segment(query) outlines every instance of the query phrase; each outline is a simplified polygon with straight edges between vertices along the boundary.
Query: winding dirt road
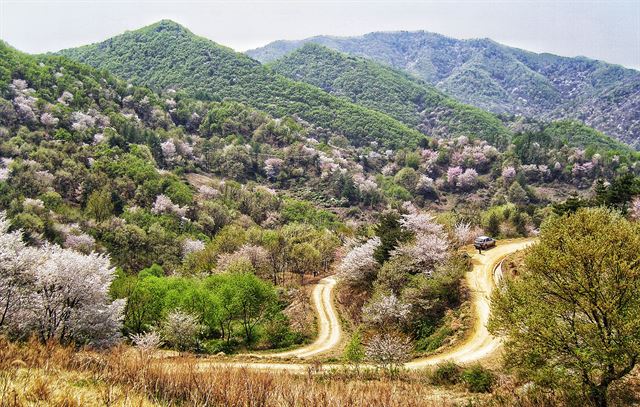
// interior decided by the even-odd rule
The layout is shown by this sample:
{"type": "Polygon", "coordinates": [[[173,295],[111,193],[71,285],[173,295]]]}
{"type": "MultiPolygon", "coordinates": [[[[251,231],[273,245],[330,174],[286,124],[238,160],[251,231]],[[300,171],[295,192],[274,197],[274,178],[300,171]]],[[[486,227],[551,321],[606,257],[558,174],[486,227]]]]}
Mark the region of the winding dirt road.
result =
{"type": "Polygon", "coordinates": [[[342,334],[340,322],[334,307],[332,293],[337,281],[332,277],[327,277],[320,280],[314,288],[312,292],[312,301],[317,315],[318,335],[316,339],[312,344],[287,351],[275,353],[256,354],[244,355],[249,356],[277,358],[287,358],[296,357],[302,359],[313,357],[329,351],[338,345],[342,339],[342,334]]]}
{"type": "Polygon", "coordinates": [[[500,266],[503,259],[508,255],[514,252],[525,248],[533,243],[535,239],[521,239],[523,240],[501,242],[493,249],[484,251],[482,255],[474,254],[472,258],[474,268],[466,276],[467,284],[471,291],[473,313],[475,314],[474,324],[467,340],[455,347],[442,353],[409,362],[404,366],[409,369],[416,369],[441,363],[449,360],[460,364],[464,364],[483,359],[495,352],[501,343],[500,339],[492,336],[487,329],[490,313],[490,297],[495,286],[494,275],[496,268],[500,266]]]}
{"type": "MultiPolygon", "coordinates": [[[[490,297],[495,285],[494,281],[497,268],[505,257],[532,244],[536,239],[521,239],[500,242],[496,247],[481,254],[472,254],[473,269],[465,276],[471,292],[472,311],[475,316],[473,326],[467,339],[458,345],[441,353],[409,362],[404,365],[408,369],[418,369],[449,361],[464,364],[483,359],[492,354],[500,347],[501,340],[490,335],[487,328],[490,312],[490,297]]],[[[332,276],[321,280],[314,288],[312,298],[318,317],[319,335],[314,343],[294,350],[279,353],[256,355],[243,355],[276,358],[288,358],[295,357],[303,359],[314,357],[334,349],[342,341],[342,333],[339,320],[333,304],[332,293],[336,281],[332,276]]],[[[310,365],[306,363],[235,361],[223,362],[203,359],[201,366],[217,366],[240,367],[262,370],[306,371],[310,365]]],[[[324,365],[325,369],[340,368],[339,364],[324,365]]]]}

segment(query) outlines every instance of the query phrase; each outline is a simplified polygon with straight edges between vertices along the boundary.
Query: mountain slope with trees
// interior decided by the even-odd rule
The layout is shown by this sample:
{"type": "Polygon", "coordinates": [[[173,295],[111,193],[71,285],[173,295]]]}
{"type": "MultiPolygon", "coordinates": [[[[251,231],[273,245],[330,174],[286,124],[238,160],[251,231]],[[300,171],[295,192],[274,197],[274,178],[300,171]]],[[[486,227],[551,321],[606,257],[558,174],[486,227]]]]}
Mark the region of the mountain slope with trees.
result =
{"type": "Polygon", "coordinates": [[[575,119],[636,147],[640,144],[640,72],[584,57],[569,58],[548,54],[538,54],[502,45],[488,39],[459,40],[428,32],[376,32],[357,37],[340,37],[320,36],[298,41],[278,41],[246,53],[263,62],[273,61],[310,42],[350,54],[369,58],[394,68],[403,70],[427,82],[460,101],[497,113],[518,114],[546,119],[575,119]]]}
{"type": "Polygon", "coordinates": [[[152,25],[117,36],[101,43],[61,51],[60,54],[108,71],[137,84],[147,86],[160,91],[170,89],[183,90],[197,99],[219,101],[230,99],[246,103],[278,117],[295,114],[308,121],[343,134],[355,144],[360,145],[373,141],[392,147],[416,145],[423,135],[382,113],[353,104],[328,94],[315,87],[288,79],[269,70],[253,59],[203,38],[196,36],[180,25],[171,21],[164,20],[152,25]]]}
{"type": "Polygon", "coordinates": [[[315,44],[306,44],[299,49],[268,65],[275,71],[294,80],[304,81],[335,95],[344,97],[355,103],[383,112],[430,135],[441,137],[449,137],[474,135],[502,148],[508,144],[511,133],[498,118],[479,109],[456,102],[433,87],[408,75],[362,58],[353,57],[315,44]]]}

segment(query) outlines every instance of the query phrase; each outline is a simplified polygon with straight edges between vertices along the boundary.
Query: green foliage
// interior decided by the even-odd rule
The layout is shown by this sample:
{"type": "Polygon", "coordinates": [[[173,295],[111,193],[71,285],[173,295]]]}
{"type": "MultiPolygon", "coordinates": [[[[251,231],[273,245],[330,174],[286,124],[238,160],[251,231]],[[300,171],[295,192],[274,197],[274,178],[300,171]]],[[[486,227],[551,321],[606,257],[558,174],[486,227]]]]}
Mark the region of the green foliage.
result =
{"type": "Polygon", "coordinates": [[[490,236],[498,236],[500,233],[500,219],[496,213],[491,213],[489,216],[486,227],[486,233],[490,236]]]}
{"type": "Polygon", "coordinates": [[[462,368],[454,362],[449,361],[438,365],[436,367],[430,375],[430,379],[433,384],[440,385],[451,385],[456,384],[461,380],[460,376],[462,372],[462,368]]]}
{"type": "Polygon", "coordinates": [[[306,223],[318,228],[325,228],[334,230],[339,226],[339,222],[335,214],[332,213],[325,210],[315,208],[311,203],[293,199],[289,199],[284,202],[280,212],[283,219],[286,223],[306,223]]]}
{"type": "Polygon", "coordinates": [[[495,382],[495,377],[493,373],[479,364],[476,364],[463,370],[460,376],[462,381],[465,383],[469,391],[479,393],[485,393],[490,392],[494,382],[495,382]]]}
{"type": "Polygon", "coordinates": [[[159,326],[170,311],[178,309],[193,314],[204,328],[201,340],[221,339],[230,345],[235,338],[242,338],[246,344],[253,344],[258,338],[258,332],[268,332],[267,340],[275,346],[280,346],[288,341],[292,341],[296,338],[283,324],[288,326],[280,313],[280,307],[277,294],[273,286],[250,273],[238,271],[203,278],[187,277],[164,277],[163,269],[156,265],[141,271],[137,276],[128,276],[120,271],[111,288],[111,293],[114,298],[128,298],[124,314],[124,328],[126,333],[137,333],[159,326]],[[261,329],[266,323],[268,330],[261,329]]]}
{"type": "MultiPolygon", "coordinates": [[[[420,133],[382,113],[349,102],[326,93],[316,87],[287,79],[260,65],[257,61],[193,34],[178,24],[165,20],[153,25],[117,36],[104,43],[65,50],[61,54],[109,71],[143,85],[159,90],[177,86],[196,98],[221,101],[228,98],[243,102],[279,117],[296,114],[308,121],[344,134],[357,146],[376,140],[384,146],[415,146],[421,137],[420,133]]],[[[210,126],[210,130],[217,130],[210,126]]]]}
{"type": "Polygon", "coordinates": [[[592,156],[596,151],[606,157],[618,156],[625,162],[629,160],[634,160],[638,158],[638,153],[626,145],[594,129],[576,121],[562,120],[543,125],[539,130],[520,133],[514,136],[513,141],[515,152],[522,162],[526,164],[544,164],[548,158],[550,150],[558,150],[566,146],[570,147],[589,148],[592,156]]]}
{"type": "Polygon", "coordinates": [[[634,196],[640,194],[640,178],[628,173],[615,178],[606,186],[602,179],[597,180],[594,190],[595,196],[586,199],[573,196],[564,201],[553,205],[553,210],[557,215],[561,215],[574,213],[581,208],[601,206],[617,210],[624,214],[628,211],[630,202],[634,196]]]}
{"type": "Polygon", "coordinates": [[[637,224],[632,224],[616,212],[603,208],[578,209],[574,214],[552,217],[542,225],[540,242],[528,250],[525,260],[525,270],[516,280],[507,280],[502,290],[494,290],[489,328],[493,334],[506,336],[507,365],[523,375],[544,384],[562,386],[571,385],[582,386],[595,405],[606,406],[608,386],[626,376],[635,367],[640,349],[640,320],[636,317],[640,311],[640,301],[636,293],[640,286],[637,254],[640,249],[640,234],[637,224]],[[553,383],[547,381],[550,377],[560,381],[553,383]]]}
{"type": "Polygon", "coordinates": [[[463,105],[448,97],[433,87],[413,77],[366,59],[346,55],[321,46],[310,43],[268,65],[275,71],[294,80],[301,80],[366,107],[384,112],[408,125],[419,128],[429,122],[430,133],[441,136],[456,137],[461,135],[478,137],[501,147],[506,147],[511,134],[496,117],[473,107],[463,105]]]}
{"type": "Polygon", "coordinates": [[[390,258],[390,253],[398,244],[408,240],[411,236],[411,234],[402,228],[399,221],[401,216],[396,212],[386,212],[381,214],[378,222],[375,227],[375,234],[381,239],[381,245],[376,250],[374,254],[375,259],[381,264],[390,258]]]}
{"type": "Polygon", "coordinates": [[[114,206],[111,197],[111,192],[106,189],[103,189],[98,191],[94,191],[88,198],[86,209],[87,215],[100,222],[107,219],[113,215],[114,206]]]}
{"type": "Polygon", "coordinates": [[[352,333],[350,339],[345,348],[343,355],[344,360],[348,362],[357,366],[359,364],[364,360],[365,354],[365,350],[364,346],[362,342],[362,334],[359,328],[352,333]]]}
{"type": "MultiPolygon", "coordinates": [[[[269,62],[305,50],[304,44],[318,44],[405,71],[460,101],[494,112],[546,118],[553,117],[578,118],[636,147],[640,130],[637,113],[632,107],[637,100],[640,74],[635,70],[581,57],[569,58],[548,54],[538,54],[502,45],[488,39],[459,40],[437,34],[422,31],[402,32],[379,32],[357,37],[318,36],[298,41],[277,41],[259,49],[248,51],[249,55],[263,62],[269,62]]],[[[305,72],[292,64],[291,73],[305,72]]],[[[508,118],[520,125],[522,118],[508,118]]],[[[302,61],[312,66],[316,59],[302,61]]],[[[357,77],[352,81],[360,85],[357,77]]],[[[320,73],[320,81],[326,78],[320,73]]]]}

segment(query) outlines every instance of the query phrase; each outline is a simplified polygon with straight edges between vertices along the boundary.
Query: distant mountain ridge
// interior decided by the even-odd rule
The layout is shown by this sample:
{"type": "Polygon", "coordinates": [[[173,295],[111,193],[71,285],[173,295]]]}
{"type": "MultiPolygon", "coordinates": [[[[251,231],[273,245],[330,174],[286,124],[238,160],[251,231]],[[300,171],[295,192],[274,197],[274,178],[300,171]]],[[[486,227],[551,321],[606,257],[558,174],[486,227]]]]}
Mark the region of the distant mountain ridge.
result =
{"type": "Polygon", "coordinates": [[[353,55],[365,57],[414,75],[460,101],[497,113],[519,114],[544,119],[575,119],[606,133],[637,148],[640,146],[640,72],[584,57],[571,58],[547,54],[539,54],[502,45],[488,39],[460,40],[433,33],[419,31],[415,32],[376,32],[357,37],[342,37],[320,36],[297,41],[277,41],[258,49],[247,51],[248,55],[264,63],[274,61],[310,42],[353,55]]]}

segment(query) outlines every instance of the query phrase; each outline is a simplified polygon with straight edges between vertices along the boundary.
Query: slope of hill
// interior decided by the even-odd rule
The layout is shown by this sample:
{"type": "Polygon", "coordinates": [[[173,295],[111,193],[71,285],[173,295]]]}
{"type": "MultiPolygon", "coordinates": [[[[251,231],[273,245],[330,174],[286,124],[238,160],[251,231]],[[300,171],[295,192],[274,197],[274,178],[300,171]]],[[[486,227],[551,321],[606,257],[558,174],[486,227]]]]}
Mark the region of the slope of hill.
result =
{"type": "Polygon", "coordinates": [[[273,70],[292,79],[309,83],[335,95],[344,97],[351,101],[372,109],[382,111],[407,124],[418,128],[428,134],[440,137],[463,136],[476,136],[498,146],[505,147],[510,141],[510,132],[498,118],[477,108],[461,104],[429,85],[409,75],[386,67],[366,59],[351,56],[314,44],[306,44],[301,48],[268,65],[273,70]]]}
{"type": "Polygon", "coordinates": [[[487,39],[459,40],[432,33],[420,32],[377,32],[358,37],[338,37],[320,36],[298,41],[279,41],[246,53],[263,62],[273,61],[309,42],[318,44],[347,53],[368,58],[405,71],[433,85],[458,100],[498,113],[509,113],[548,119],[576,119],[636,147],[640,146],[640,72],[615,65],[582,57],[571,58],[545,54],[538,54],[502,45],[487,39]]]}
{"type": "Polygon", "coordinates": [[[376,141],[389,147],[414,146],[424,136],[417,131],[382,113],[368,109],[335,97],[307,84],[292,81],[269,70],[253,59],[210,41],[196,36],[180,25],[167,19],[153,25],[117,36],[101,43],[60,51],[61,54],[96,67],[102,68],[131,81],[157,90],[180,89],[199,99],[208,100],[218,100],[231,99],[243,102],[279,117],[294,114],[310,122],[343,134],[355,145],[376,141]]]}

